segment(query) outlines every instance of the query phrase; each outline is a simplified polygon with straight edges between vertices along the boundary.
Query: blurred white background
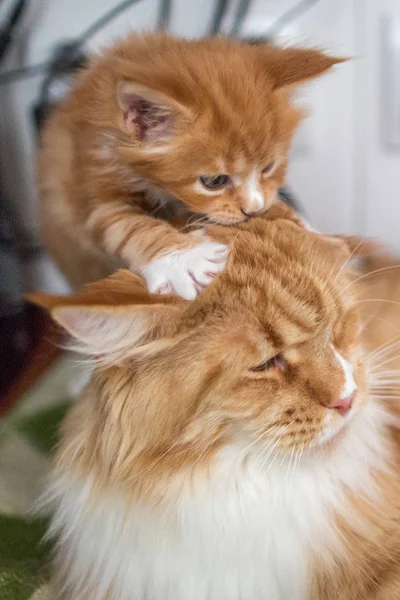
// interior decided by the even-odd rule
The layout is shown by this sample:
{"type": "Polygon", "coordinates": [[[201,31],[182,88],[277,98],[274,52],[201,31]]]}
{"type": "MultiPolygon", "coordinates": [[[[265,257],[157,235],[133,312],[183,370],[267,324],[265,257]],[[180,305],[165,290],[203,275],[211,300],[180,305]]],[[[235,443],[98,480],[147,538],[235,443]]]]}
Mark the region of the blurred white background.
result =
{"type": "MultiPolygon", "coordinates": [[[[279,29],[278,42],[317,46],[337,54],[354,58],[317,82],[302,90],[301,102],[310,108],[310,116],[301,128],[294,147],[289,176],[290,187],[300,202],[313,226],[323,231],[365,234],[376,236],[400,248],[400,0],[316,0],[307,2],[295,0],[255,0],[249,2],[239,35],[262,35],[276,27],[278,18],[299,4],[308,5],[302,14],[279,29]]],[[[31,236],[37,235],[34,165],[36,141],[31,109],[38,98],[43,73],[33,77],[5,84],[0,82],[0,177],[3,199],[17,224],[31,236]]],[[[103,13],[117,4],[117,0],[32,0],[22,24],[17,31],[11,48],[1,66],[1,72],[50,60],[57,44],[76,38],[103,13]]],[[[154,29],[160,5],[158,0],[142,0],[121,14],[91,39],[86,49],[95,50],[131,30],[154,29]]],[[[210,31],[216,4],[215,0],[173,0],[169,30],[187,36],[202,36],[210,31]]],[[[59,289],[62,281],[40,252],[25,263],[26,288],[59,289]]],[[[240,0],[231,0],[222,25],[222,31],[230,31],[240,0]]],[[[0,6],[0,22],[12,4],[12,0],[3,0],[0,6]]]]}

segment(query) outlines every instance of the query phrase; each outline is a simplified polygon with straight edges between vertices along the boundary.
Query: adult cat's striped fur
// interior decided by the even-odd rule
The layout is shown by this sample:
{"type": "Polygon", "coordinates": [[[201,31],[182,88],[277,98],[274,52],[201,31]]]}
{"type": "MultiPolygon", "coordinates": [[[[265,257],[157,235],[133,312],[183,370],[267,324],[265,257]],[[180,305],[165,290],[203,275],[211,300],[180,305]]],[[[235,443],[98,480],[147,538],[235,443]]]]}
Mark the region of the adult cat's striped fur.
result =
{"type": "Polygon", "coordinates": [[[400,597],[400,460],[398,372],[389,367],[400,346],[390,342],[399,335],[400,276],[394,267],[359,280],[348,269],[349,252],[344,242],[312,233],[287,220],[258,218],[236,227],[211,229],[209,234],[232,248],[226,269],[192,304],[178,298],[148,294],[141,280],[126,270],[70,298],[37,297],[98,364],[80,402],[70,411],[64,426],[49,497],[54,513],[50,533],[56,537],[55,582],[58,598],[73,600],[395,600],[400,597]],[[386,302],[369,305],[370,281],[374,281],[386,302]],[[389,329],[384,334],[381,319],[389,329]]]}

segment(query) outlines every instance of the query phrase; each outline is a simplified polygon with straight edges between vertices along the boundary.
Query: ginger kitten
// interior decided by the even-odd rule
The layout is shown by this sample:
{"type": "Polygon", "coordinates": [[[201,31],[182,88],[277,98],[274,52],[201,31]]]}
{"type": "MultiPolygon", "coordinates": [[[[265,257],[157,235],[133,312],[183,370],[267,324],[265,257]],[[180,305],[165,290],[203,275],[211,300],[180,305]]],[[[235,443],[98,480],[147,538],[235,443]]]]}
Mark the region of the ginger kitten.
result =
{"type": "Polygon", "coordinates": [[[80,75],[68,99],[55,110],[44,131],[39,162],[40,215],[44,240],[55,261],[74,287],[112,273],[117,265],[124,265],[144,277],[151,292],[175,293],[191,300],[224,266],[227,253],[225,247],[209,240],[203,231],[188,231],[187,226],[200,227],[210,221],[226,225],[236,224],[267,210],[276,199],[277,190],[284,180],[290,142],[302,113],[291,105],[290,93],[294,86],[321,74],[341,60],[310,49],[280,49],[265,45],[254,46],[234,40],[220,38],[196,40],[178,39],[165,34],[132,35],[92,60],[91,66],[80,75]]]}
{"type": "Polygon", "coordinates": [[[72,335],[83,352],[94,357],[94,374],[80,402],[71,410],[64,425],[48,501],[54,511],[50,533],[56,540],[54,571],[56,600],[397,600],[400,596],[400,458],[398,372],[388,361],[397,356],[400,320],[393,303],[400,301],[400,281],[395,268],[390,273],[397,285],[384,285],[385,271],[378,273],[377,290],[386,296],[385,317],[394,320],[384,340],[378,305],[369,311],[370,275],[358,281],[346,266],[350,255],[344,243],[306,231],[287,220],[258,218],[231,228],[215,228],[209,233],[220,242],[233,244],[226,269],[191,303],[176,297],[149,294],[142,280],[125,270],[69,298],[35,296],[72,335]],[[364,329],[360,328],[360,316],[369,315],[364,329]]]}

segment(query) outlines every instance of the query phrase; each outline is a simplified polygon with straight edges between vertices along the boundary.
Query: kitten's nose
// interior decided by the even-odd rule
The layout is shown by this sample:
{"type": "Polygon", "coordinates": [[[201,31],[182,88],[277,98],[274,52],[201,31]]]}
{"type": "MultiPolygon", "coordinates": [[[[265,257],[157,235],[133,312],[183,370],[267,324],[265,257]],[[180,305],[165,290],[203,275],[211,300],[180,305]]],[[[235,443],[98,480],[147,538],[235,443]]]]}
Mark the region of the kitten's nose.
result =
{"type": "Polygon", "coordinates": [[[356,394],[356,390],[354,390],[351,394],[346,397],[341,398],[336,402],[330,405],[329,408],[335,409],[343,416],[347,414],[350,410],[354,401],[356,394]]]}
{"type": "Polygon", "coordinates": [[[240,205],[241,205],[241,212],[246,216],[250,217],[259,214],[265,210],[265,204],[264,197],[260,190],[256,189],[251,189],[249,194],[244,197],[242,197],[240,205]]]}
{"type": "Polygon", "coordinates": [[[243,208],[242,206],[241,211],[245,216],[250,217],[258,215],[256,214],[260,214],[264,211],[263,210],[262,208],[255,208],[247,207],[243,208]]]}

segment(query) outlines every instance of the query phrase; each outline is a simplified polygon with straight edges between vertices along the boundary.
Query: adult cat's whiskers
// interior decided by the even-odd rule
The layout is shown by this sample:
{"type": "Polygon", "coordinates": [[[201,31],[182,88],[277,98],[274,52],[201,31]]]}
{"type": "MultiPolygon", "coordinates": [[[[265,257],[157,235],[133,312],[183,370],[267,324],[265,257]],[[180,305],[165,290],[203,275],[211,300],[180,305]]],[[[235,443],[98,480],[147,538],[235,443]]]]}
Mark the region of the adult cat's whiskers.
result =
{"type": "Polygon", "coordinates": [[[350,287],[356,283],[360,281],[380,273],[383,272],[392,270],[400,268],[400,264],[396,264],[398,265],[393,265],[380,268],[370,272],[362,275],[353,281],[349,282],[345,288],[343,289],[343,293],[350,287]]]}
{"type": "Polygon", "coordinates": [[[400,392],[400,379],[396,379],[390,380],[382,379],[380,380],[371,378],[370,386],[369,387],[370,391],[381,390],[388,392],[400,392]]]}
{"type": "Polygon", "coordinates": [[[396,387],[396,385],[400,383],[400,378],[398,373],[397,375],[377,377],[376,379],[373,379],[373,384],[374,386],[376,382],[376,385],[382,387],[382,386],[389,387],[396,387]]]}
{"type": "Polygon", "coordinates": [[[392,378],[394,379],[383,379],[375,381],[370,387],[372,389],[376,389],[389,391],[391,392],[396,391],[398,392],[400,388],[400,379],[396,379],[392,378]]]}
{"type": "MultiPolygon", "coordinates": [[[[269,450],[266,454],[261,461],[260,467],[260,471],[262,469],[278,444],[280,440],[280,436],[272,445],[272,440],[270,445],[269,446],[269,450]]],[[[278,432],[277,433],[281,435],[286,431],[288,427],[292,425],[294,423],[294,419],[292,421],[282,428],[282,430],[278,432]]],[[[268,467],[267,471],[270,469],[274,462],[276,458],[277,454],[275,454],[272,461],[268,467]]],[[[275,438],[278,436],[274,436],[275,438]]]]}
{"type": "MultiPolygon", "coordinates": [[[[359,312],[359,315],[368,317],[371,319],[373,318],[391,327],[400,334],[400,329],[393,324],[393,323],[374,314],[368,313],[359,312]]],[[[363,323],[363,326],[362,331],[364,330],[365,326],[369,321],[365,322],[367,323],[363,323]]]]}
{"type": "MultiPolygon", "coordinates": [[[[273,446],[274,448],[279,439],[279,435],[282,433],[279,429],[273,436],[271,440],[267,444],[265,447],[261,447],[258,452],[254,456],[254,460],[257,465],[260,474],[265,463],[266,455],[273,446]],[[259,459],[262,461],[258,464],[259,459]]],[[[284,454],[283,457],[284,459],[284,454]]]]}
{"type": "Polygon", "coordinates": [[[288,481],[289,485],[293,485],[292,484],[297,467],[299,465],[305,445],[303,441],[300,450],[293,453],[293,450],[295,450],[295,446],[293,446],[292,452],[290,458],[288,467],[287,472],[288,481]],[[293,463],[293,467],[291,473],[289,472],[290,470],[290,466],[292,463],[292,458],[294,458],[293,463]]]}
{"type": "Polygon", "coordinates": [[[293,472],[292,477],[293,477],[297,468],[300,463],[303,452],[305,447],[305,443],[303,441],[299,452],[297,452],[293,468],[293,472]]]}
{"type": "MultiPolygon", "coordinates": [[[[338,279],[347,266],[350,261],[358,249],[365,244],[367,240],[361,239],[352,251],[350,255],[345,262],[341,267],[336,275],[335,280],[334,278],[334,283],[336,283],[338,279]]],[[[328,280],[329,280],[335,269],[338,262],[340,258],[340,255],[339,255],[332,269],[328,278],[328,280]]]]}
{"type": "MultiPolygon", "coordinates": [[[[247,452],[249,448],[253,446],[268,433],[269,433],[274,429],[279,428],[273,435],[271,439],[264,448],[262,445],[256,452],[253,457],[253,461],[256,463],[263,454],[268,451],[277,439],[280,434],[286,429],[288,425],[283,429],[278,425],[274,425],[274,426],[270,428],[255,440],[248,446],[242,451],[239,454],[235,459],[236,463],[239,459],[239,462],[247,452]]],[[[263,463],[263,458],[259,469],[260,470],[263,463]]]]}
{"type": "Polygon", "coordinates": [[[398,369],[388,369],[388,370],[376,372],[371,370],[370,372],[369,372],[372,377],[374,381],[385,381],[389,382],[394,381],[400,381],[400,373],[398,369]]]}
{"type": "Polygon", "coordinates": [[[378,393],[381,394],[393,395],[398,396],[400,393],[400,383],[398,383],[394,385],[390,385],[388,386],[384,384],[382,385],[378,383],[377,384],[371,385],[369,391],[372,394],[378,393]]]}
{"type": "Polygon", "coordinates": [[[378,364],[373,365],[373,366],[370,371],[372,373],[374,373],[380,370],[380,368],[386,365],[387,364],[389,364],[395,360],[399,358],[398,354],[397,356],[391,356],[391,357],[384,360],[378,364]]]}
{"type": "MultiPolygon", "coordinates": [[[[271,444],[273,444],[277,437],[280,433],[279,429],[278,432],[277,430],[273,435],[271,439],[267,442],[266,446],[260,446],[260,447],[255,453],[253,457],[254,460],[257,461],[264,454],[266,450],[270,448],[271,444]]],[[[272,428],[274,429],[280,426],[276,425],[272,428]]],[[[272,430],[270,429],[266,431],[270,432],[272,430]]],[[[257,441],[260,439],[259,437],[257,441]]]]}
{"type": "Polygon", "coordinates": [[[370,386],[370,391],[374,392],[377,391],[384,393],[392,394],[398,395],[400,392],[400,380],[399,380],[394,384],[391,383],[387,384],[384,382],[377,382],[370,386]]]}
{"type": "MultiPolygon", "coordinates": [[[[237,463],[241,461],[247,454],[249,449],[255,445],[263,438],[269,433],[280,426],[275,424],[261,434],[254,440],[249,444],[235,456],[233,461],[230,461],[219,471],[220,473],[230,468],[233,463],[237,463]]],[[[273,436],[273,441],[280,432],[278,430],[273,436]]],[[[206,487],[212,482],[210,478],[208,484],[206,487]]],[[[254,455],[257,456],[257,453],[254,455]]]]}
{"type": "MultiPolygon", "coordinates": [[[[400,397],[400,368],[382,370],[381,368],[385,363],[393,361],[395,359],[399,358],[398,355],[380,363],[380,365],[373,365],[373,368],[368,370],[369,388],[371,397],[374,397],[382,399],[395,399],[400,397]]],[[[393,344],[389,346],[388,350],[392,349],[393,344]]],[[[399,345],[400,341],[397,341],[395,345],[399,345]]]]}
{"type": "Polygon", "coordinates": [[[359,299],[355,301],[356,304],[366,302],[382,302],[396,305],[400,305],[400,302],[383,298],[375,298],[371,299],[359,299]]]}
{"type": "Polygon", "coordinates": [[[295,453],[295,444],[294,446],[293,444],[292,449],[288,463],[286,476],[289,478],[290,466],[291,468],[293,458],[295,453]]]}
{"type": "Polygon", "coordinates": [[[378,357],[385,356],[389,352],[395,349],[400,343],[400,339],[396,336],[389,341],[382,344],[376,349],[367,354],[364,358],[364,362],[369,363],[373,360],[377,360],[378,357]]]}
{"type": "MultiPolygon", "coordinates": [[[[278,427],[280,426],[278,425],[274,425],[268,429],[260,435],[252,442],[243,449],[235,458],[235,462],[241,461],[243,457],[245,457],[248,452],[248,450],[254,446],[256,444],[263,438],[272,431],[278,427]]],[[[276,437],[280,432],[278,431],[276,432],[275,432],[272,438],[272,441],[276,439],[276,437]]],[[[258,453],[256,452],[255,457],[258,453]]]]}
{"type": "Polygon", "coordinates": [[[399,398],[399,394],[388,395],[386,394],[376,393],[378,394],[371,394],[371,398],[382,400],[390,400],[397,399],[399,398]]]}

